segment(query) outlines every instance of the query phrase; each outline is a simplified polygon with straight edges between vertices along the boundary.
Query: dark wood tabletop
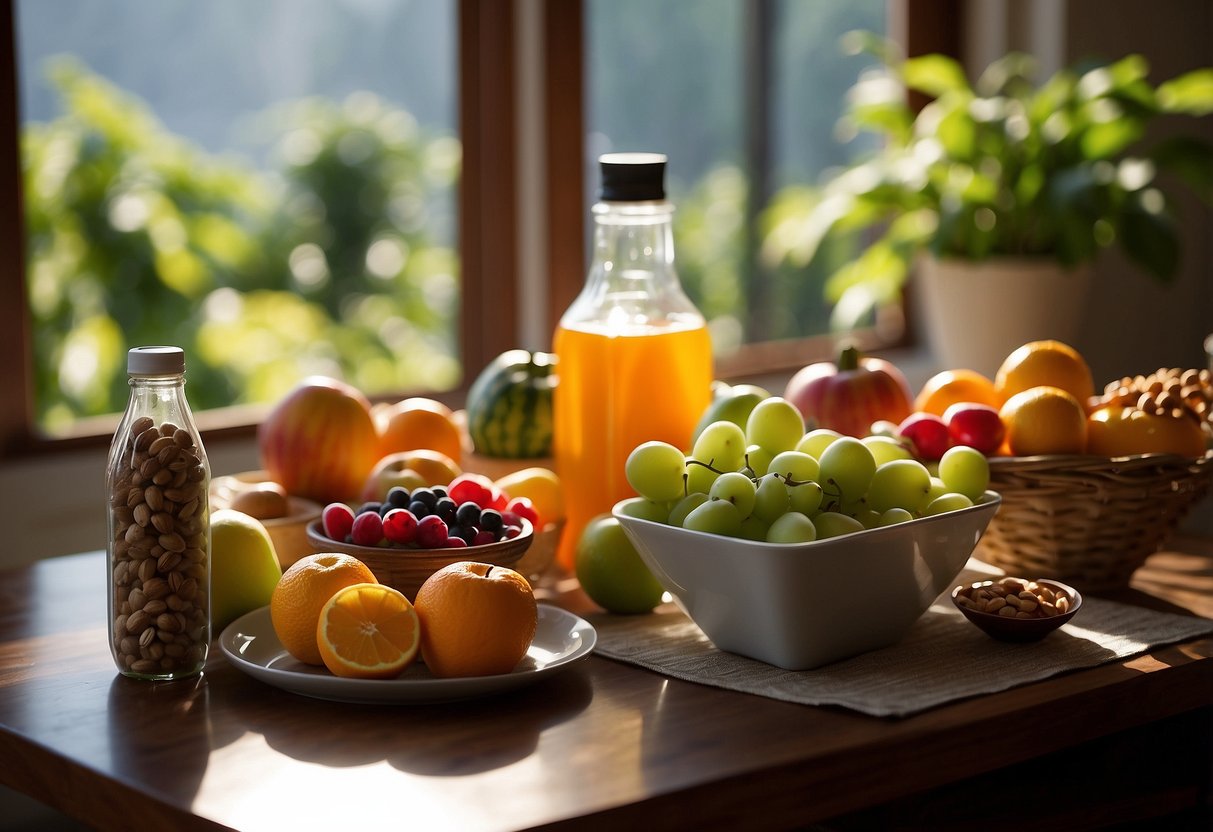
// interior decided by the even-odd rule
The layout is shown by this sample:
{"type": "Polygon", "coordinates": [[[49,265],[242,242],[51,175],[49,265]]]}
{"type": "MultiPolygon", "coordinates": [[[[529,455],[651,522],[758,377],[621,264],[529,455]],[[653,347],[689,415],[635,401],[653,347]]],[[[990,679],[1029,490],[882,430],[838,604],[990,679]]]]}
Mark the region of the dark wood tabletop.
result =
{"type": "MultiPolygon", "coordinates": [[[[1189,737],[1197,750],[1210,746],[1208,713],[1213,709],[1213,639],[1203,638],[900,719],[873,718],[838,708],[806,707],[689,683],[596,656],[521,690],[481,699],[428,705],[355,705],[313,700],[265,685],[234,668],[215,646],[201,678],[168,683],[139,682],[117,674],[106,644],[104,554],[90,553],[41,561],[0,575],[0,781],[98,829],[422,829],[643,828],[790,828],[819,823],[854,829],[884,810],[907,820],[911,800],[942,813],[949,787],[980,796],[980,789],[1030,788],[1034,768],[1048,781],[1083,773],[1066,755],[1089,754],[1096,769],[1110,755],[1174,757],[1180,750],[1151,749],[1152,737],[1189,737]]],[[[1105,597],[1213,618],[1213,541],[1185,537],[1149,560],[1128,588],[1105,597]]],[[[1159,775],[1135,791],[1133,804],[1187,817],[1208,818],[1208,769],[1196,769],[1190,783],[1159,775]]],[[[1058,805],[1050,816],[1073,827],[1072,809],[1058,805]]],[[[1142,780],[1161,770],[1159,760],[1143,760],[1142,780]]],[[[1044,791],[1033,793],[1033,811],[1043,808],[1044,791]]],[[[586,601],[571,594],[563,600],[575,610],[586,601]]]]}

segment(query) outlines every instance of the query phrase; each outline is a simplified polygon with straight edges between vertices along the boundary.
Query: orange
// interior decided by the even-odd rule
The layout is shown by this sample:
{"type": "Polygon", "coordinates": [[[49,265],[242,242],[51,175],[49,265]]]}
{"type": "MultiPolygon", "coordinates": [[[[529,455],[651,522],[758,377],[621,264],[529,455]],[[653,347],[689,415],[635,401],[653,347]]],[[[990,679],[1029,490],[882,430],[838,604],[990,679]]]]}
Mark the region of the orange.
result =
{"type": "Polygon", "coordinates": [[[1018,393],[1037,386],[1047,385],[1067,391],[1084,405],[1095,392],[1091,371],[1084,358],[1072,347],[1062,342],[1053,340],[1042,340],[1027,343],[1014,350],[1004,361],[997,372],[994,381],[997,392],[1006,400],[1018,393]]]}
{"type": "Polygon", "coordinates": [[[1017,393],[1008,399],[999,412],[1007,431],[1006,443],[1012,455],[1023,456],[1054,454],[1082,454],[1086,448],[1087,420],[1085,411],[1079,400],[1067,391],[1052,386],[1037,386],[1017,393]]]}
{"type": "Polygon", "coordinates": [[[440,569],[428,578],[418,590],[414,605],[421,623],[421,652],[423,661],[435,677],[450,677],[495,675],[511,672],[526,654],[537,628],[537,605],[530,585],[522,575],[509,568],[463,560],[440,569]]]}
{"type": "Polygon", "coordinates": [[[322,665],[323,661],[316,639],[317,625],[322,611],[329,600],[341,589],[360,583],[378,583],[370,568],[357,559],[344,553],[315,553],[299,559],[284,572],[271,595],[270,606],[271,620],[275,633],[288,652],[299,661],[313,665],[322,665]]]}
{"type": "Polygon", "coordinates": [[[360,583],[340,589],[326,603],[318,619],[316,641],[324,664],[334,675],[353,678],[383,679],[395,677],[416,658],[420,641],[420,623],[413,606],[403,594],[394,588],[375,583],[360,583]]]}
{"type": "Polygon", "coordinates": [[[424,449],[438,451],[456,463],[462,461],[463,435],[451,409],[437,400],[422,397],[411,397],[390,405],[375,408],[372,414],[380,437],[380,457],[397,452],[424,449]]]}
{"type": "Polygon", "coordinates": [[[993,382],[985,376],[975,371],[967,369],[953,369],[940,372],[928,379],[918,394],[914,402],[914,411],[931,413],[942,416],[950,405],[964,402],[979,403],[998,409],[1005,400],[998,393],[993,382]]]}

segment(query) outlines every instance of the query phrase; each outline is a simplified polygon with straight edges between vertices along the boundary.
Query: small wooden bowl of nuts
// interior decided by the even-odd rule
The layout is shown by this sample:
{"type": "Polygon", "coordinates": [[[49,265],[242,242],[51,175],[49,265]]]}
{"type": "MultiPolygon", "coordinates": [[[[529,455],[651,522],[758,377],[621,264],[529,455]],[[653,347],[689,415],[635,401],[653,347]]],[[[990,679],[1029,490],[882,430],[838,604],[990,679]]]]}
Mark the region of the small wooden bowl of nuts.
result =
{"type": "Polygon", "coordinates": [[[1010,642],[1030,642],[1040,640],[1072,618],[1082,605],[1082,595],[1071,586],[1057,581],[1044,579],[1035,580],[1013,577],[1007,577],[955,587],[951,596],[954,604],[973,623],[993,638],[1010,642]]]}

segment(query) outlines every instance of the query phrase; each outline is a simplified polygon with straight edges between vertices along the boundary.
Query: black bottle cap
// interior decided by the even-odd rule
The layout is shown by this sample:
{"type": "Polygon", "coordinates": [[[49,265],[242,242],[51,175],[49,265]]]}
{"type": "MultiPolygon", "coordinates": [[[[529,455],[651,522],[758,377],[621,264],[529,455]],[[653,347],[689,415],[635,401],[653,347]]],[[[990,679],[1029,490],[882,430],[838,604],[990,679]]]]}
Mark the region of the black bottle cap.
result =
{"type": "Polygon", "coordinates": [[[665,200],[664,177],[667,156],[655,153],[611,153],[600,156],[601,182],[600,200],[605,201],[624,202],[665,200]]]}

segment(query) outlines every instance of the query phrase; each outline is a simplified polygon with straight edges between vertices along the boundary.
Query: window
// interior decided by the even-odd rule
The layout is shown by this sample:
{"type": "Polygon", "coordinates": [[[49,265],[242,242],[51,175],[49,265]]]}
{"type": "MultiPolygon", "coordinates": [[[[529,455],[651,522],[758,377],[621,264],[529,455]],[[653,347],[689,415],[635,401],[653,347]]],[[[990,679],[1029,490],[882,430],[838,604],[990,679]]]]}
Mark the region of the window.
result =
{"type": "MultiPolygon", "coordinates": [[[[812,179],[823,166],[842,159],[820,142],[830,118],[808,88],[825,84],[844,90],[860,69],[837,50],[836,35],[849,28],[884,29],[884,3],[713,0],[679,5],[675,21],[670,3],[528,0],[428,0],[424,2],[315,0],[301,16],[295,3],[107,4],[104,13],[74,0],[99,43],[104,22],[124,9],[141,20],[189,30],[190,38],[161,37],[170,50],[151,70],[136,68],[133,44],[111,86],[144,81],[167,89],[181,70],[191,92],[183,116],[160,119],[166,133],[196,133],[197,154],[178,163],[216,177],[230,161],[216,149],[218,116],[196,114],[229,97],[252,113],[268,109],[254,103],[323,92],[334,103],[282,110],[330,126],[381,106],[398,122],[406,111],[426,136],[426,176],[440,170],[432,197],[434,223],[424,227],[444,282],[421,292],[426,308],[443,310],[440,360],[421,368],[391,367],[382,352],[350,369],[372,389],[456,389],[467,382],[466,371],[511,346],[538,347],[581,285],[585,269],[584,217],[597,177],[594,160],[601,150],[629,145],[662,148],[671,154],[671,190],[683,216],[698,224],[677,232],[683,277],[714,321],[725,371],[769,367],[790,355],[784,340],[821,331],[821,318],[783,316],[778,274],[762,274],[754,222],[782,187],[812,179]],[[342,41],[376,72],[344,87],[333,81],[342,41]],[[243,23],[222,45],[233,50],[226,58],[196,53],[199,36],[237,18],[243,23]],[[282,19],[296,26],[289,42],[300,47],[275,53],[261,39],[282,19]],[[234,95],[207,97],[200,72],[237,79],[234,95]],[[701,106],[671,120],[655,90],[701,106]],[[611,69],[615,47],[641,50],[648,62],[611,69]],[[400,45],[414,27],[433,35],[419,51],[400,45]],[[371,40],[358,40],[354,26],[370,21],[371,40]],[[426,14],[425,26],[401,23],[406,14],[426,14]],[[649,109],[642,109],[629,83],[640,83],[649,109]],[[715,221],[731,229],[712,245],[715,221]],[[810,122],[814,141],[801,141],[810,122]],[[425,92],[428,103],[406,96],[425,92]]],[[[194,255],[240,290],[265,291],[239,256],[214,252],[226,239],[238,255],[276,259],[291,309],[305,308],[314,291],[340,278],[322,241],[276,227],[274,194],[295,193],[274,149],[316,160],[306,133],[279,132],[276,141],[252,131],[239,133],[245,157],[269,172],[262,192],[233,180],[207,180],[213,193],[190,194],[190,204],[208,208],[194,255]],[[278,235],[265,253],[233,218],[257,214],[278,235]]],[[[33,369],[46,338],[70,340],[62,330],[76,318],[30,318],[22,278],[28,264],[37,303],[42,303],[41,249],[26,253],[20,202],[0,200],[5,276],[0,282],[0,346],[12,358],[0,370],[11,396],[0,409],[0,444],[10,449],[47,415],[33,369]]],[[[4,96],[19,88],[27,115],[46,121],[24,67],[50,49],[31,51],[24,34],[41,19],[75,21],[64,3],[0,2],[0,36],[9,50],[17,41],[22,70],[15,74],[13,55],[2,56],[4,96]]],[[[146,257],[156,258],[156,234],[182,236],[170,223],[153,233],[149,226],[158,199],[134,188],[99,203],[115,237],[143,234],[146,257]]],[[[211,327],[208,344],[242,370],[219,382],[226,402],[243,400],[282,381],[257,379],[257,340],[240,342],[227,330],[211,327]]],[[[369,229],[347,262],[371,284],[420,259],[413,241],[381,240],[369,229]]],[[[10,100],[0,110],[0,193],[19,194],[17,109],[10,100]]],[[[211,293],[163,313],[175,321],[194,306],[221,319],[239,305],[231,292],[211,293]]],[[[377,338],[392,315],[373,292],[355,290],[377,338]]],[[[385,196],[372,210],[408,212],[416,193],[385,196]]],[[[183,256],[172,273],[185,285],[199,266],[183,256]]],[[[107,436],[113,421],[84,422],[75,432],[107,436]]],[[[816,304],[809,278],[794,276],[803,303],[816,304]]],[[[947,19],[954,2],[924,6],[933,20],[947,19]]],[[[366,152],[360,138],[345,141],[346,161],[366,152]]],[[[321,141],[339,159],[341,136],[331,135],[321,141]]],[[[307,215],[311,200],[305,189],[295,208],[307,215]]],[[[337,322],[343,304],[332,300],[325,310],[337,322]]],[[[372,335],[341,331],[342,344],[372,335]]],[[[307,342],[313,346],[335,335],[326,330],[307,342]]],[[[239,122],[273,132],[261,118],[239,122]]],[[[191,355],[191,385],[198,365],[191,355]]]]}

